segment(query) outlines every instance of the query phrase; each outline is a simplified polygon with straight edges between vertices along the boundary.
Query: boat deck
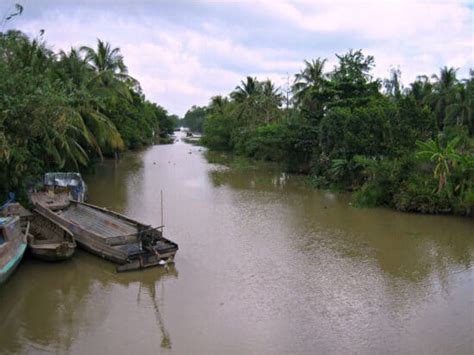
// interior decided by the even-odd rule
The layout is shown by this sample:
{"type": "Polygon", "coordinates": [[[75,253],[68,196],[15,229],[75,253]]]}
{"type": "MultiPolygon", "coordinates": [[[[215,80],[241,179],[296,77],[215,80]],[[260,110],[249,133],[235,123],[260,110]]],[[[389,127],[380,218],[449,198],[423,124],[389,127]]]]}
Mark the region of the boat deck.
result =
{"type": "Polygon", "coordinates": [[[30,199],[33,204],[38,204],[46,208],[53,210],[57,210],[65,207],[69,205],[69,195],[67,192],[57,193],[51,192],[36,192],[31,194],[30,199]]]}
{"type": "Polygon", "coordinates": [[[119,236],[134,234],[138,232],[137,226],[127,221],[110,214],[106,214],[102,212],[86,206],[78,204],[72,204],[65,210],[58,212],[58,215],[78,225],[96,235],[105,239],[112,238],[119,236]]]}

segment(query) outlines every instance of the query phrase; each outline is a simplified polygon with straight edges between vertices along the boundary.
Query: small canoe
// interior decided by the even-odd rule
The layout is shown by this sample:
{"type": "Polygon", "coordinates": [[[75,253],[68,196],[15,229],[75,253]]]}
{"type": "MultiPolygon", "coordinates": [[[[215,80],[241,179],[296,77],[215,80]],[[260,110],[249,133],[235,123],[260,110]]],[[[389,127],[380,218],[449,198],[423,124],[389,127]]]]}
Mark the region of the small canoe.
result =
{"type": "Polygon", "coordinates": [[[27,246],[26,239],[26,235],[28,234],[29,226],[28,222],[25,233],[22,232],[20,222],[20,218],[17,216],[10,216],[8,217],[0,217],[0,284],[2,284],[11,276],[18,266],[22,259],[27,246]]]}
{"type": "Polygon", "coordinates": [[[61,261],[70,258],[74,254],[76,247],[76,243],[71,232],[52,220],[42,210],[34,209],[31,221],[30,233],[28,235],[28,249],[33,256],[39,259],[47,261],[61,261]]]}
{"type": "Polygon", "coordinates": [[[178,249],[177,244],[163,237],[163,226],[155,227],[144,224],[115,212],[93,205],[72,200],[68,201],[67,205],[47,203],[48,198],[37,195],[45,193],[32,193],[31,200],[35,206],[35,210],[41,211],[56,223],[69,230],[79,246],[103,258],[118,264],[117,271],[129,271],[166,264],[174,261],[174,257],[178,249]]]}

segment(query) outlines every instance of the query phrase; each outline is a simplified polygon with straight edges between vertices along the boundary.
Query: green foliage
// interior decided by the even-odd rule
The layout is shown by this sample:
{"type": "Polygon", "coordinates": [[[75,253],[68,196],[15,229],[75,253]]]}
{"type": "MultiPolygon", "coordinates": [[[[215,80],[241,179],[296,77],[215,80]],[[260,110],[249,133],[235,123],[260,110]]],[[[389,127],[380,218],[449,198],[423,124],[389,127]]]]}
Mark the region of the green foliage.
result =
{"type": "Polygon", "coordinates": [[[306,120],[302,119],[299,117],[294,117],[285,123],[286,133],[285,145],[286,157],[286,164],[288,171],[299,173],[310,173],[312,166],[312,161],[318,149],[318,137],[319,131],[317,127],[306,120]]]}
{"type": "Polygon", "coordinates": [[[422,175],[414,174],[403,182],[399,191],[393,198],[394,206],[401,211],[427,213],[446,213],[453,212],[453,202],[448,194],[446,190],[445,190],[440,193],[433,193],[436,189],[436,180],[428,178],[422,175]]]}
{"type": "Polygon", "coordinates": [[[363,184],[352,194],[352,201],[354,205],[366,207],[372,207],[382,205],[389,205],[393,206],[393,201],[394,195],[398,193],[400,187],[404,180],[415,168],[415,161],[412,154],[408,154],[399,158],[390,159],[388,158],[372,158],[365,156],[355,156],[354,161],[358,170],[358,175],[359,182],[363,184]]]}
{"type": "Polygon", "coordinates": [[[41,36],[32,40],[18,30],[0,34],[0,122],[0,163],[2,167],[0,175],[0,198],[10,190],[24,195],[28,182],[33,181],[49,170],[76,170],[87,167],[93,161],[106,154],[151,143],[159,136],[164,138],[173,131],[174,125],[164,109],[146,100],[140,92],[139,83],[129,76],[119,49],[99,40],[96,49],[84,47],[79,50],[73,48],[67,53],[62,51],[57,54],[50,50],[41,36]]]}
{"type": "Polygon", "coordinates": [[[373,207],[383,205],[385,201],[387,194],[382,185],[378,183],[373,181],[369,181],[362,185],[361,188],[355,191],[352,196],[352,202],[355,206],[364,207],[373,207]]]}
{"type": "Polygon", "coordinates": [[[424,142],[417,142],[418,150],[416,154],[418,158],[430,161],[432,165],[433,178],[437,181],[436,193],[439,197],[444,196],[451,202],[450,207],[459,213],[470,213],[474,207],[474,201],[473,197],[474,189],[474,156],[469,141],[465,143],[461,147],[461,136],[457,136],[448,141],[446,144],[441,143],[439,137],[435,140],[431,140],[424,142]]]}
{"type": "Polygon", "coordinates": [[[285,136],[284,125],[277,123],[271,123],[259,127],[254,131],[248,132],[251,134],[244,136],[246,139],[237,143],[235,149],[237,153],[240,153],[246,156],[261,160],[276,161],[282,161],[285,157],[285,151],[283,145],[285,141],[285,136]]]}
{"type": "Polygon", "coordinates": [[[416,154],[418,158],[427,159],[434,163],[434,168],[433,173],[434,177],[438,179],[438,193],[440,193],[447,183],[447,179],[454,165],[460,161],[461,155],[456,150],[461,138],[456,137],[447,143],[446,147],[442,147],[438,139],[434,140],[431,139],[425,142],[417,141],[418,150],[416,154]]]}
{"type": "Polygon", "coordinates": [[[248,76],[231,94],[232,101],[226,98],[218,97],[213,98],[208,108],[199,110],[207,113],[203,125],[205,136],[202,142],[212,149],[225,150],[235,150],[242,154],[250,156],[259,156],[265,159],[276,159],[268,153],[268,148],[275,144],[270,137],[274,133],[279,132],[278,124],[283,116],[280,108],[282,98],[278,91],[270,81],[260,82],[248,76]],[[258,127],[269,125],[267,129],[258,127]],[[274,132],[269,134],[268,130],[274,132]]]}
{"type": "Polygon", "coordinates": [[[207,117],[207,119],[204,124],[204,129],[205,135],[202,140],[203,144],[207,146],[212,149],[217,150],[228,151],[232,150],[231,137],[231,130],[232,124],[231,120],[228,115],[220,113],[214,113],[207,117]]]}
{"type": "Polygon", "coordinates": [[[187,127],[193,132],[197,132],[202,133],[204,129],[204,124],[207,113],[207,108],[205,107],[192,106],[186,113],[183,119],[180,123],[183,127],[187,127]]]}
{"type": "Polygon", "coordinates": [[[358,50],[350,50],[347,54],[337,55],[338,63],[332,71],[325,71],[326,59],[305,61],[303,70],[296,74],[292,89],[292,106],[281,109],[282,96],[270,81],[261,82],[256,78],[248,76],[226,97],[216,96],[207,107],[191,108],[190,114],[198,113],[204,129],[203,142],[211,149],[231,151],[240,155],[261,160],[269,160],[284,163],[288,171],[309,174],[308,183],[319,188],[344,189],[353,191],[352,202],[359,206],[391,206],[400,210],[427,213],[443,213],[472,214],[474,197],[473,148],[472,142],[474,130],[473,122],[474,72],[465,80],[457,80],[455,69],[446,67],[441,69],[439,76],[420,76],[405,89],[401,83],[401,71],[392,69],[389,79],[382,80],[373,78],[374,58],[358,50]]]}

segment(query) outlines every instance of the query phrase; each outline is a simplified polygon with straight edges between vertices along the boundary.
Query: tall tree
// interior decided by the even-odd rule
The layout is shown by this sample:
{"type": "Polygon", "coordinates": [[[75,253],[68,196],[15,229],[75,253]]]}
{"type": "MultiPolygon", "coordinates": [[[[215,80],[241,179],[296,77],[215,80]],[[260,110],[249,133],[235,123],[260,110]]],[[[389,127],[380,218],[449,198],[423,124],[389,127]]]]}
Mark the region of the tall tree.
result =
{"type": "Polygon", "coordinates": [[[112,48],[108,42],[104,42],[98,38],[97,46],[96,50],[86,46],[82,46],[80,50],[85,53],[85,59],[89,64],[94,71],[98,73],[107,72],[111,72],[118,75],[116,78],[120,79],[122,74],[125,75],[129,72],[123,60],[123,57],[120,53],[120,49],[116,47],[117,48],[112,48]]]}
{"type": "MultiPolygon", "coordinates": [[[[104,87],[106,93],[114,93],[128,100],[132,99],[130,91],[133,88],[138,90],[139,86],[137,81],[128,74],[128,70],[123,60],[123,57],[118,47],[114,48],[108,43],[98,39],[97,46],[95,50],[91,47],[83,46],[79,50],[85,54],[85,59],[92,71],[96,73],[93,82],[96,86],[96,91],[103,91],[104,87]]],[[[114,99],[114,94],[109,98],[114,99]]]]}
{"type": "Polygon", "coordinates": [[[454,98],[456,85],[458,82],[456,75],[457,69],[450,67],[446,66],[440,69],[440,74],[438,75],[435,74],[431,77],[435,80],[434,87],[433,85],[434,90],[431,97],[431,103],[434,109],[437,119],[439,129],[443,130],[447,123],[446,121],[447,117],[447,107],[452,103],[454,98]]]}
{"type": "Polygon", "coordinates": [[[258,79],[248,76],[245,81],[242,80],[240,85],[236,87],[234,91],[230,94],[231,98],[240,103],[244,102],[246,99],[254,97],[261,93],[261,84],[256,80],[258,79]]]}
{"type": "Polygon", "coordinates": [[[324,72],[324,67],[328,59],[317,58],[316,60],[306,61],[308,60],[304,60],[305,68],[295,75],[294,83],[292,88],[297,105],[300,105],[304,103],[305,99],[310,100],[310,93],[320,92],[324,89],[327,82],[327,76],[324,72]]]}
{"type": "Polygon", "coordinates": [[[424,75],[420,75],[422,76],[418,76],[414,82],[410,84],[409,88],[407,88],[407,93],[413,97],[419,105],[423,105],[428,104],[433,90],[433,86],[428,76],[424,75]]]}
{"type": "Polygon", "coordinates": [[[458,125],[467,127],[471,135],[474,135],[474,70],[470,69],[470,78],[463,81],[456,86],[453,100],[446,109],[446,120],[449,125],[458,125]]]}

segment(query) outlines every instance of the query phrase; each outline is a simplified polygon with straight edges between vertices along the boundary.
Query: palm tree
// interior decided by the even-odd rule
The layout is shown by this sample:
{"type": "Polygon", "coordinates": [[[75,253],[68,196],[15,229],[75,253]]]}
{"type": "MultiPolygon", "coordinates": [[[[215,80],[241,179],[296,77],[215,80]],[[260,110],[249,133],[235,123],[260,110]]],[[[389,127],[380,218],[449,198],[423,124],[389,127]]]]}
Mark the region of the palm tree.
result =
{"type": "Polygon", "coordinates": [[[223,113],[224,108],[227,103],[229,102],[227,97],[224,97],[220,95],[218,95],[212,97],[209,106],[210,111],[213,112],[223,113]]]}
{"type": "Polygon", "coordinates": [[[324,67],[327,61],[327,59],[316,58],[318,59],[309,61],[305,60],[305,68],[299,73],[295,75],[295,80],[292,88],[297,104],[301,104],[304,100],[308,98],[310,91],[319,92],[323,90],[327,81],[327,76],[324,72],[324,67]]]}
{"type": "Polygon", "coordinates": [[[261,102],[263,117],[263,121],[266,123],[273,121],[278,117],[280,113],[279,109],[282,105],[283,97],[281,93],[280,94],[280,89],[276,87],[274,83],[273,83],[268,79],[261,83],[261,95],[262,97],[261,102]]]}
{"type": "Polygon", "coordinates": [[[30,40],[26,35],[19,31],[11,30],[4,34],[0,33],[0,57],[6,61],[12,69],[21,70],[28,67],[34,74],[47,72],[51,63],[54,58],[53,52],[47,48],[45,43],[41,37],[30,40]]]}
{"type": "Polygon", "coordinates": [[[446,117],[449,124],[465,125],[469,129],[470,135],[474,134],[474,71],[470,70],[471,78],[463,81],[457,85],[454,95],[454,101],[446,108],[446,117]]]}
{"type": "MultiPolygon", "coordinates": [[[[120,53],[120,49],[116,47],[117,48],[112,48],[108,42],[104,42],[98,38],[97,49],[95,50],[86,46],[81,46],[80,51],[85,53],[85,59],[89,64],[93,71],[97,73],[107,72],[111,72],[115,74],[127,74],[128,70],[125,64],[124,65],[123,57],[120,53]]],[[[120,76],[116,77],[120,79],[120,76]]]]}
{"type": "Polygon", "coordinates": [[[96,74],[91,83],[96,86],[95,90],[102,91],[105,86],[106,90],[100,94],[112,93],[117,94],[131,101],[132,97],[130,93],[131,88],[139,92],[139,84],[137,80],[128,75],[128,70],[124,62],[119,48],[112,48],[108,42],[104,42],[98,39],[97,48],[96,50],[86,46],[82,46],[80,50],[85,56],[84,58],[92,72],[96,74]]]}
{"type": "MultiPolygon", "coordinates": [[[[118,131],[113,123],[103,112],[105,112],[105,100],[116,97],[121,94],[121,90],[126,90],[127,96],[131,96],[129,90],[119,79],[109,78],[109,83],[103,83],[101,79],[97,79],[97,74],[77,49],[71,48],[70,53],[60,52],[56,70],[56,74],[63,82],[72,84],[68,88],[70,96],[70,105],[65,116],[75,120],[81,120],[81,131],[83,125],[87,130],[83,141],[94,148],[97,153],[102,157],[102,149],[108,147],[114,150],[122,150],[125,145],[118,131]]],[[[102,73],[107,73],[107,71],[102,71],[102,73]]]]}
{"type": "Polygon", "coordinates": [[[73,109],[67,106],[57,108],[58,115],[55,117],[50,117],[52,124],[45,123],[43,126],[43,137],[44,147],[46,151],[53,159],[57,166],[61,169],[69,162],[78,170],[80,164],[85,166],[88,162],[89,158],[84,146],[88,145],[95,148],[97,152],[101,155],[101,151],[94,137],[86,125],[81,115],[73,109]]]}
{"type": "Polygon", "coordinates": [[[429,79],[427,75],[418,76],[414,82],[410,84],[410,88],[407,90],[410,95],[412,95],[415,100],[420,104],[426,104],[431,96],[433,91],[433,86],[429,79]]]}
{"type": "Polygon", "coordinates": [[[470,95],[468,88],[463,85],[459,85],[455,93],[455,101],[449,105],[446,109],[446,118],[448,123],[453,124],[461,125],[465,125],[469,127],[473,125],[473,99],[470,95]]]}
{"type": "Polygon", "coordinates": [[[64,82],[70,80],[75,87],[87,86],[87,84],[91,78],[90,72],[86,61],[81,55],[80,51],[75,48],[71,48],[68,53],[61,50],[59,53],[59,60],[57,64],[57,68],[56,73],[60,79],[64,82]]]}
{"type": "Polygon", "coordinates": [[[438,125],[441,131],[445,127],[447,115],[446,114],[447,107],[452,103],[454,95],[456,85],[458,81],[456,77],[457,69],[450,67],[451,68],[445,67],[441,68],[439,76],[435,74],[431,77],[435,80],[433,96],[432,94],[431,98],[431,102],[438,121],[438,125]]]}
{"type": "Polygon", "coordinates": [[[276,101],[280,105],[281,105],[282,97],[280,90],[280,88],[277,88],[274,83],[271,80],[267,79],[269,80],[265,80],[262,84],[262,94],[266,97],[276,101]]]}
{"type": "Polygon", "coordinates": [[[254,97],[261,93],[261,85],[256,78],[251,77],[247,75],[246,81],[241,80],[241,85],[237,86],[234,91],[230,94],[231,98],[235,100],[236,102],[240,103],[244,102],[248,98],[254,97]]]}

